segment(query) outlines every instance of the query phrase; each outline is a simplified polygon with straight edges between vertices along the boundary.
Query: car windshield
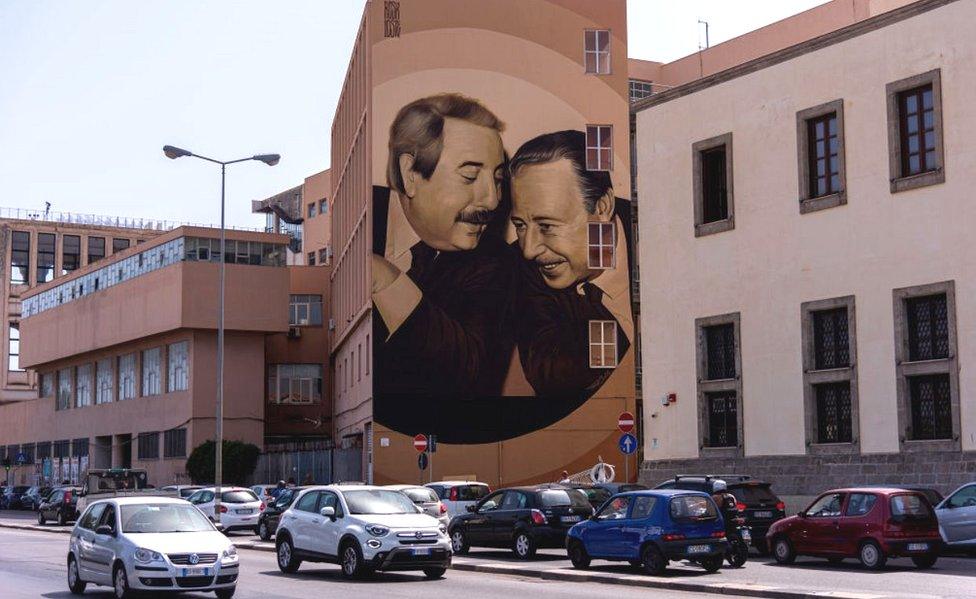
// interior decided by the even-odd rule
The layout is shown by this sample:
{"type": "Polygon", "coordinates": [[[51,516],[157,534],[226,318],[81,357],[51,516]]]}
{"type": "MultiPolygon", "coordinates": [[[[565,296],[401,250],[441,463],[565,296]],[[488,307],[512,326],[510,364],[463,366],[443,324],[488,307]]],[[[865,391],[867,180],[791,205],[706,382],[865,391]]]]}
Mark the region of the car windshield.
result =
{"type": "Polygon", "coordinates": [[[180,489],[180,495],[182,498],[186,498],[195,493],[200,487],[188,487],[180,489]]]}
{"type": "Polygon", "coordinates": [[[540,502],[543,507],[580,507],[591,508],[585,494],[575,489],[570,490],[554,489],[544,490],[539,493],[540,502]]]}
{"type": "Polygon", "coordinates": [[[234,491],[226,491],[221,493],[221,501],[225,503],[245,503],[258,501],[257,497],[251,490],[236,490],[234,491]]]}
{"type": "Polygon", "coordinates": [[[215,530],[208,520],[198,509],[190,505],[165,503],[167,504],[138,504],[121,506],[121,515],[122,529],[124,533],[156,533],[199,532],[215,530]]]}
{"type": "Polygon", "coordinates": [[[698,496],[679,496],[673,498],[670,503],[670,513],[673,519],[680,520],[709,520],[717,518],[717,511],[715,505],[708,497],[698,496]]]}
{"type": "Polygon", "coordinates": [[[932,517],[932,512],[926,501],[919,495],[895,495],[890,498],[890,506],[892,517],[899,518],[927,519],[932,517]]]}
{"type": "Polygon", "coordinates": [[[350,513],[355,514],[413,514],[418,512],[411,500],[401,492],[390,490],[360,490],[356,491],[348,491],[344,493],[350,513]]]}
{"type": "Polygon", "coordinates": [[[775,503],[779,500],[771,491],[769,487],[765,485],[745,485],[728,488],[729,492],[735,497],[737,501],[747,504],[764,503],[775,503]]]}
{"type": "Polygon", "coordinates": [[[416,488],[409,488],[402,491],[405,494],[415,503],[426,503],[437,502],[438,500],[437,494],[431,489],[422,487],[418,487],[416,488]]]}

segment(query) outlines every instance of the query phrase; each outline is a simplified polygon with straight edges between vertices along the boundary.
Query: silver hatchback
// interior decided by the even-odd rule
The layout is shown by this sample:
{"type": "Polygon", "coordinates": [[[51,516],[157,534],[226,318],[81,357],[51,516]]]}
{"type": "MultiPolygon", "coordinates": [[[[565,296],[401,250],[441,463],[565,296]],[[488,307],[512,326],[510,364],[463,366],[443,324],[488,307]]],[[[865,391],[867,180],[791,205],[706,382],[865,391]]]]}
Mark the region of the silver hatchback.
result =
{"type": "Polygon", "coordinates": [[[72,530],[68,552],[68,586],[73,594],[82,594],[88,583],[113,587],[117,599],[125,599],[140,591],[212,591],[221,599],[230,599],[234,594],[239,573],[239,562],[236,548],[197,508],[182,499],[140,496],[100,500],[89,505],[72,530]]]}
{"type": "Polygon", "coordinates": [[[941,535],[949,548],[976,549],[976,481],[962,486],[956,490],[940,503],[935,510],[938,519],[941,535]]]}

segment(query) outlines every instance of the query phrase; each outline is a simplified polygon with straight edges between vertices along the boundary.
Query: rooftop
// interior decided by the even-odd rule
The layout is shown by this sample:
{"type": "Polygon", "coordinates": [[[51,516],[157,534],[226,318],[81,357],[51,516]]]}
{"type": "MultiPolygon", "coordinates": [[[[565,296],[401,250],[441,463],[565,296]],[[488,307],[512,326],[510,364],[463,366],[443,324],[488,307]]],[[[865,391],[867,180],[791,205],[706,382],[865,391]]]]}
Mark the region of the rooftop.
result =
{"type": "MultiPolygon", "coordinates": [[[[159,232],[166,231],[182,226],[213,227],[213,225],[171,221],[156,219],[100,215],[59,211],[5,207],[0,207],[0,219],[6,219],[86,226],[111,227],[159,232]]],[[[263,231],[258,227],[228,227],[228,229],[251,231],[263,231]]]]}

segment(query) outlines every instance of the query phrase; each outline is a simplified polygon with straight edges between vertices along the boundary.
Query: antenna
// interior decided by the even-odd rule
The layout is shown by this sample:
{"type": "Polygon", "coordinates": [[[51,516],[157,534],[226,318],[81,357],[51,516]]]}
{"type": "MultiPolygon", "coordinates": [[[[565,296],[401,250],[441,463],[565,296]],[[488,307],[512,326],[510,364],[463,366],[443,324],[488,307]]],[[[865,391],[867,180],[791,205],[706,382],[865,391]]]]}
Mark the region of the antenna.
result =
{"type": "MultiPolygon", "coordinates": [[[[709,22],[701,19],[698,19],[698,24],[704,24],[705,28],[705,49],[710,48],[709,37],[709,22]]],[[[699,47],[701,50],[700,40],[699,42],[699,47]]]]}

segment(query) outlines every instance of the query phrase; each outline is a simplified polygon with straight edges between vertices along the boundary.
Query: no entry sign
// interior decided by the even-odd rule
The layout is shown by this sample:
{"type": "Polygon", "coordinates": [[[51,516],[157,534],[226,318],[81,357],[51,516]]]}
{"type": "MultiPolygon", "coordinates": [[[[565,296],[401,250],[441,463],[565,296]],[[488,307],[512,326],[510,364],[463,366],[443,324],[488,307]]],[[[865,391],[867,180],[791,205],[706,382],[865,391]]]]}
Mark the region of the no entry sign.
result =
{"type": "Polygon", "coordinates": [[[422,453],[426,452],[428,445],[428,441],[426,436],[422,434],[419,434],[414,437],[413,443],[414,447],[417,451],[422,453]]]}
{"type": "Polygon", "coordinates": [[[618,418],[618,428],[621,432],[625,433],[629,433],[634,429],[635,423],[635,419],[633,415],[629,412],[622,412],[618,418]]]}

